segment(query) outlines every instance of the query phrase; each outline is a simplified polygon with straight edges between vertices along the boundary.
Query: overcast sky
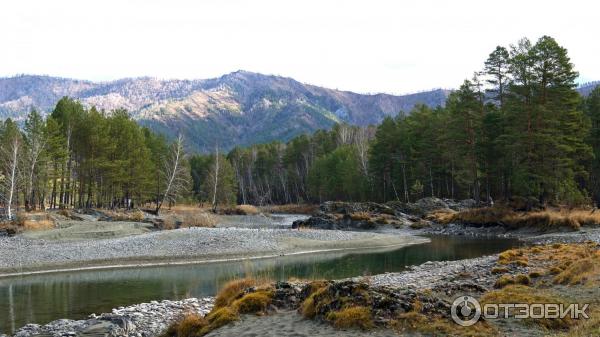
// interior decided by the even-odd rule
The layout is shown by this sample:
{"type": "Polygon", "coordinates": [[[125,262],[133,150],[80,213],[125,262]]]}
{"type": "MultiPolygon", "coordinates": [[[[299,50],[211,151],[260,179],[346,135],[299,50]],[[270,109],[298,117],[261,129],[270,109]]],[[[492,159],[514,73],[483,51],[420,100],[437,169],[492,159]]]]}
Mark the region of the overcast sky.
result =
{"type": "Polygon", "coordinates": [[[43,74],[93,80],[105,80],[146,75],[162,78],[209,78],[240,69],[263,73],[290,76],[303,82],[358,92],[404,93],[440,87],[454,88],[480,66],[497,44],[508,45],[525,36],[534,40],[545,34],[555,37],[569,52],[583,81],[600,80],[600,2],[591,0],[531,1],[449,1],[417,0],[409,1],[347,0],[343,1],[311,0],[290,1],[280,0],[199,0],[194,1],[58,0],[16,0],[0,2],[0,77],[21,74],[43,74]]]}

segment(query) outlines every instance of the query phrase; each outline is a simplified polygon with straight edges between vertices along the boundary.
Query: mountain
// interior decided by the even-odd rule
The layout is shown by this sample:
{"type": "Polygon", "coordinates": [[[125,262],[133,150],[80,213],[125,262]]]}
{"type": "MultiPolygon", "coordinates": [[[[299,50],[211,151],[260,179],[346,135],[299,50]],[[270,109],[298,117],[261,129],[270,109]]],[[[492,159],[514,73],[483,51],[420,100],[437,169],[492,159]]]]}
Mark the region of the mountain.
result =
{"type": "Polygon", "coordinates": [[[592,82],[588,82],[580,85],[577,89],[580,94],[584,96],[586,96],[590,94],[592,90],[593,90],[598,86],[600,86],[600,81],[594,81],[592,82]]]}
{"type": "Polygon", "coordinates": [[[147,77],[123,79],[109,82],[94,82],[45,76],[24,75],[8,78],[0,78],[0,118],[22,119],[32,107],[48,113],[62,96],[76,97],[86,106],[92,106],[109,111],[121,107],[127,109],[139,123],[172,137],[180,132],[184,134],[191,149],[197,151],[208,151],[216,144],[225,149],[235,146],[278,140],[286,141],[299,134],[329,128],[339,121],[355,125],[377,124],[386,116],[394,116],[401,111],[410,111],[415,104],[426,104],[433,107],[444,104],[449,91],[441,89],[401,96],[385,94],[368,95],[330,89],[301,83],[291,78],[265,75],[243,71],[238,71],[214,79],[198,80],[161,80],[147,77]]]}

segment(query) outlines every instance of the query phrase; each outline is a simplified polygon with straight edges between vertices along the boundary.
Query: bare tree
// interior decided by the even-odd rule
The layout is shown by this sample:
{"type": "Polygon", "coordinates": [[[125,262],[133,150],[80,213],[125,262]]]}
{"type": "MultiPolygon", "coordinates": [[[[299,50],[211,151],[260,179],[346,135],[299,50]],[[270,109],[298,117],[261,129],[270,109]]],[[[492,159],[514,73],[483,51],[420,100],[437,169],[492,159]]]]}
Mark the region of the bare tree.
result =
{"type": "Polygon", "coordinates": [[[27,168],[26,177],[26,198],[25,202],[27,210],[30,210],[33,206],[35,209],[34,186],[34,177],[40,156],[45,148],[47,141],[47,136],[44,130],[44,122],[41,116],[34,110],[33,110],[25,124],[25,155],[24,157],[27,168]]]}
{"type": "Polygon", "coordinates": [[[374,136],[374,129],[369,127],[362,127],[358,128],[354,134],[353,140],[357,153],[363,175],[369,177],[368,166],[368,160],[370,143],[374,136]]]}
{"type": "Polygon", "coordinates": [[[183,137],[180,133],[179,136],[171,146],[169,152],[164,160],[162,175],[164,176],[165,184],[165,189],[162,198],[157,202],[156,213],[158,215],[161,208],[165,201],[173,202],[176,200],[177,196],[189,186],[189,173],[185,165],[185,154],[183,145],[184,141],[183,137]]]}
{"type": "Polygon", "coordinates": [[[217,144],[216,149],[215,156],[214,169],[214,173],[212,178],[214,179],[213,193],[212,202],[212,211],[216,213],[217,203],[217,191],[218,187],[219,169],[219,149],[217,144]]]}
{"type": "Polygon", "coordinates": [[[0,181],[1,186],[0,197],[3,199],[5,207],[5,213],[8,219],[13,219],[12,205],[16,195],[19,177],[19,154],[21,146],[20,138],[16,135],[6,147],[2,149],[2,156],[3,160],[2,165],[2,169],[5,174],[0,181]]]}

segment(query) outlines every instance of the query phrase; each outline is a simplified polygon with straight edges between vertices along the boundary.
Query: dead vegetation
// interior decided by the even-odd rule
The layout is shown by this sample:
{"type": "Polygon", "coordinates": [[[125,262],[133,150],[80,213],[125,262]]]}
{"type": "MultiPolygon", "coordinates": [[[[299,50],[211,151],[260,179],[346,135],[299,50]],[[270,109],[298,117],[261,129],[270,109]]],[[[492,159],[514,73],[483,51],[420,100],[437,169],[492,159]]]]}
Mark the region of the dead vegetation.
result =
{"type": "MultiPolygon", "coordinates": [[[[483,306],[488,303],[498,304],[517,303],[537,304],[552,303],[565,303],[565,301],[546,290],[540,289],[518,284],[513,284],[505,286],[501,289],[488,292],[483,295],[479,300],[483,306]]],[[[555,330],[565,329],[575,324],[574,320],[567,317],[551,319],[545,318],[531,318],[530,321],[546,329],[555,330]]],[[[514,313],[510,312],[511,316],[514,313]]]]}
{"type": "Polygon", "coordinates": [[[260,214],[260,210],[256,207],[252,205],[244,204],[242,205],[237,205],[233,207],[228,207],[220,208],[219,210],[219,214],[230,215],[255,215],[260,214]]]}
{"type": "Polygon", "coordinates": [[[261,211],[265,213],[293,214],[304,214],[309,215],[313,214],[318,210],[319,206],[312,204],[285,204],[283,205],[274,205],[264,206],[260,207],[261,211]]]}
{"type": "Polygon", "coordinates": [[[219,220],[217,215],[198,208],[172,211],[163,215],[162,221],[163,229],[172,229],[196,227],[201,227],[212,228],[216,226],[219,220]]]}
{"type": "Polygon", "coordinates": [[[98,212],[103,214],[105,219],[106,218],[112,221],[122,221],[135,222],[139,222],[143,221],[146,217],[144,212],[140,210],[102,210],[98,212]]]}
{"type": "Polygon", "coordinates": [[[231,281],[224,286],[216,296],[215,305],[212,311],[204,317],[197,314],[190,314],[186,315],[179,320],[170,325],[162,337],[196,337],[203,336],[216,329],[235,321],[239,320],[241,314],[257,314],[262,315],[266,313],[273,296],[271,283],[264,280],[258,280],[251,278],[245,278],[231,281]]]}
{"type": "Polygon", "coordinates": [[[54,228],[55,224],[53,220],[48,213],[40,212],[35,213],[31,213],[19,212],[12,224],[17,228],[17,231],[41,230],[45,230],[54,228]]]}
{"type": "Polygon", "coordinates": [[[480,226],[491,226],[500,225],[512,229],[531,227],[543,229],[555,229],[564,228],[573,230],[577,230],[582,226],[595,226],[600,225],[600,213],[593,210],[575,209],[550,209],[526,212],[515,211],[509,208],[500,206],[496,207],[489,207],[470,209],[461,212],[447,211],[439,211],[431,213],[426,218],[440,224],[457,223],[480,226]]]}

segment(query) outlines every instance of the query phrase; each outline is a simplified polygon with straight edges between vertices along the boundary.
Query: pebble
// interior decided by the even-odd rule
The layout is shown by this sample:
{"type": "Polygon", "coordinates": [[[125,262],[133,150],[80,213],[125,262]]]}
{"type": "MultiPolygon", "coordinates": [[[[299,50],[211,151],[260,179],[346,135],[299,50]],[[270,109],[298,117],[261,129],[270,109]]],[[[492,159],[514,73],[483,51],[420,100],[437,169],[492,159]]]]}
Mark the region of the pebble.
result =
{"type": "MultiPolygon", "coordinates": [[[[184,313],[191,312],[205,315],[212,310],[214,299],[210,297],[200,298],[190,298],[179,301],[164,300],[160,302],[155,301],[114,309],[109,313],[104,313],[99,315],[91,314],[87,320],[76,320],[62,319],[51,322],[45,325],[28,324],[18,330],[12,337],[33,337],[41,334],[45,336],[60,337],[81,335],[90,332],[99,332],[114,337],[128,336],[145,337],[159,336],[169,324],[184,313]]],[[[9,337],[1,334],[0,337],[9,337]]]]}

